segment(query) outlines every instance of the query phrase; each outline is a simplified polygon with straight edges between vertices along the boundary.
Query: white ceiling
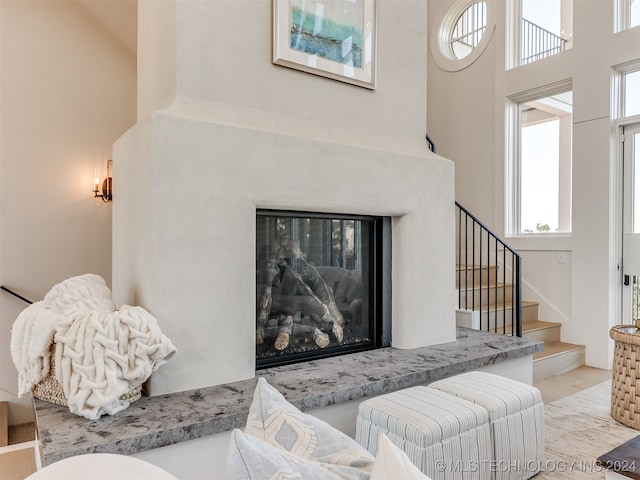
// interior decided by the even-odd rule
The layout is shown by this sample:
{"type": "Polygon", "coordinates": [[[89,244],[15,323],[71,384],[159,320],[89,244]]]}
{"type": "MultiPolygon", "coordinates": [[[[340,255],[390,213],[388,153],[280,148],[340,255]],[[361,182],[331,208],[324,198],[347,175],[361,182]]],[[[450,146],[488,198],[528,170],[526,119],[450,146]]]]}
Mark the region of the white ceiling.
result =
{"type": "Polygon", "coordinates": [[[92,16],[110,33],[135,55],[137,51],[137,0],[75,0],[92,16]]]}

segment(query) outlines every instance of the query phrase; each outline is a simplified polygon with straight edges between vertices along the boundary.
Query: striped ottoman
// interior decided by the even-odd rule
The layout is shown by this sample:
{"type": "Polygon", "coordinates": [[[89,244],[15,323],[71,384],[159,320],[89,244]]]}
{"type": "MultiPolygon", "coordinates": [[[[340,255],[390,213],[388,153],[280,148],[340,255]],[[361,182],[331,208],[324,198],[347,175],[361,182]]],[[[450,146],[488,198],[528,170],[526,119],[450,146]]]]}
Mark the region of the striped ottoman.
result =
{"type": "Polygon", "coordinates": [[[500,376],[478,371],[473,371],[431,383],[430,388],[437,389],[475,403],[487,410],[489,415],[493,448],[493,477],[497,480],[517,480],[528,479],[538,472],[544,460],[544,407],[539,390],[532,386],[500,376]]]}
{"type": "Polygon", "coordinates": [[[372,398],[361,403],[358,412],[356,428],[356,440],[375,456],[377,452],[379,435],[383,433],[397,446],[404,451],[419,469],[434,480],[447,480],[462,479],[487,480],[491,478],[489,466],[491,462],[491,441],[488,412],[484,408],[464,399],[425,386],[418,386],[372,398]]]}

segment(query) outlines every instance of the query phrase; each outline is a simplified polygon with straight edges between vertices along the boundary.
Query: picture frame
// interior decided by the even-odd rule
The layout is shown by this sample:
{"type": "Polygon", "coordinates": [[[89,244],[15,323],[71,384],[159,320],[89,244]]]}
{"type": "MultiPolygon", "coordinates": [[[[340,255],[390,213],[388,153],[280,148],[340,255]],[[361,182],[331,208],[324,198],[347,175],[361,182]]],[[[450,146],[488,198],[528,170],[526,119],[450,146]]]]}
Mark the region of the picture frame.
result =
{"type": "Polygon", "coordinates": [[[279,65],[330,78],[370,89],[375,89],[376,71],[376,7],[375,0],[330,0],[320,1],[298,0],[273,0],[273,63],[279,65]]]}

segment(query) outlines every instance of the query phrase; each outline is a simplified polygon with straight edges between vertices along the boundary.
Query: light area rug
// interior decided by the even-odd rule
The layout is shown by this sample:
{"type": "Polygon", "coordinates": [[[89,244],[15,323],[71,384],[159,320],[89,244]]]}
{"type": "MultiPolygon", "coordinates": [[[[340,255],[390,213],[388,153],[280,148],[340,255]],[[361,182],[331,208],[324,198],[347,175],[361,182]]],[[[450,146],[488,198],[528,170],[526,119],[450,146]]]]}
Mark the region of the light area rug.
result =
{"type": "Polygon", "coordinates": [[[535,480],[552,479],[605,479],[604,469],[596,464],[597,458],[623,443],[639,435],[640,431],[625,426],[615,421],[610,415],[611,397],[611,379],[591,387],[545,405],[545,460],[540,473],[533,477],[535,480]]]}

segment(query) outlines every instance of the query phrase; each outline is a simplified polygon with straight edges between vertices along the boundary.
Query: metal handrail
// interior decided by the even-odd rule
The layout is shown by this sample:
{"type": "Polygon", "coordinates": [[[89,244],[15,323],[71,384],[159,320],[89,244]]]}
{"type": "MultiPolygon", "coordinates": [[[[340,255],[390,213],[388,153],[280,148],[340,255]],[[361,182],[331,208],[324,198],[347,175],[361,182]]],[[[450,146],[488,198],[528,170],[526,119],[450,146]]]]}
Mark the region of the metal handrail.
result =
{"type": "Polygon", "coordinates": [[[433,152],[434,153],[436,153],[436,145],[434,141],[430,138],[428,134],[425,134],[426,140],[429,150],[433,152]]]}
{"type": "Polygon", "coordinates": [[[33,302],[29,300],[15,292],[4,286],[0,286],[0,289],[12,295],[29,304],[33,304],[33,302]]]}
{"type": "Polygon", "coordinates": [[[565,50],[567,40],[523,18],[522,21],[522,49],[521,64],[524,65],[561,52],[565,50]]]}
{"type": "Polygon", "coordinates": [[[511,335],[522,337],[522,299],[521,256],[474,215],[456,201],[457,231],[456,250],[457,262],[457,283],[459,308],[479,311],[480,321],[480,329],[500,333],[507,333],[507,326],[511,328],[511,335]],[[509,323],[508,318],[507,305],[509,301],[511,305],[509,323]],[[497,308],[502,298],[502,308],[497,308]],[[491,313],[492,302],[495,307],[491,313]],[[511,273],[508,279],[507,270],[511,273]],[[500,274],[500,260],[502,267],[500,274]],[[469,279],[469,269],[471,274],[469,279]]]}

